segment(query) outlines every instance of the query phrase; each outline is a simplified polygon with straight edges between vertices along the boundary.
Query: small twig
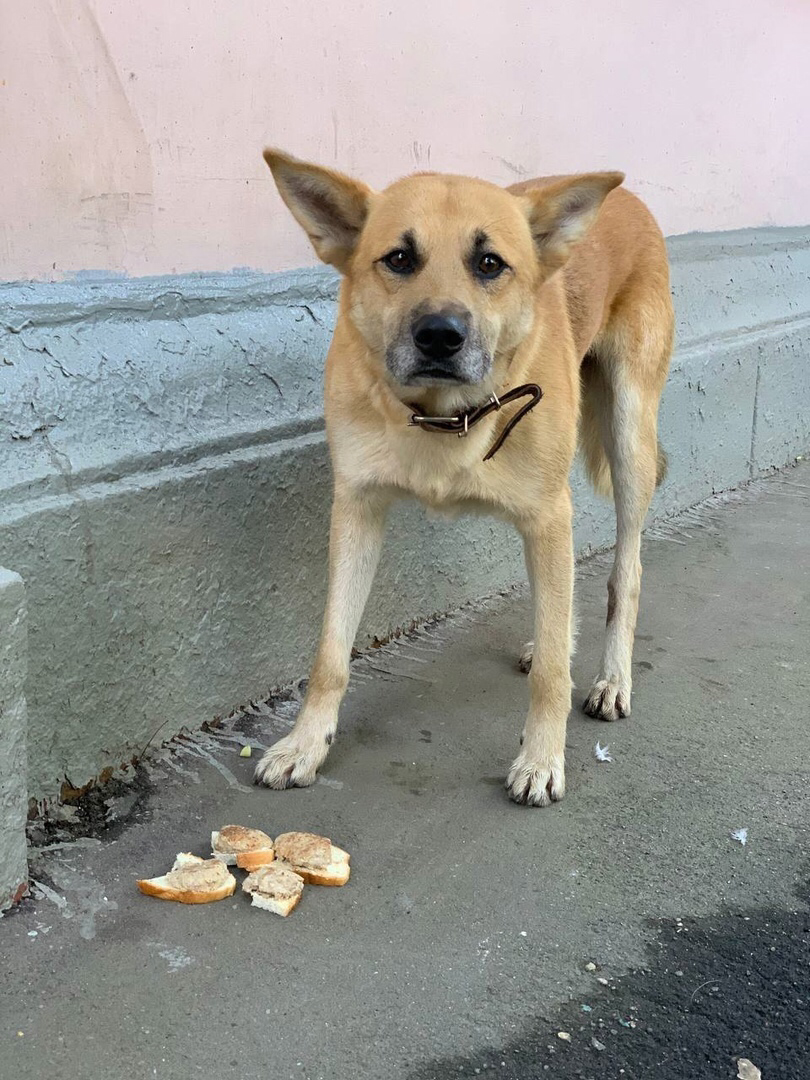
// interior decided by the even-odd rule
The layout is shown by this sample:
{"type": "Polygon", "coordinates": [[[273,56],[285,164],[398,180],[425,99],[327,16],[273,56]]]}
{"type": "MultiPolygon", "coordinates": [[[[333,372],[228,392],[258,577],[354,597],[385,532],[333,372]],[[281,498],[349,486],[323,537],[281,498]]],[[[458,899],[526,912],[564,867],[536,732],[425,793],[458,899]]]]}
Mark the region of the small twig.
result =
{"type": "Polygon", "coordinates": [[[155,737],[166,725],[169,722],[168,717],[152,734],[138,756],[138,760],[142,759],[146,751],[151,744],[155,737]]]}
{"type": "Polygon", "coordinates": [[[702,983],[694,990],[690,999],[690,1006],[694,1001],[695,997],[700,990],[704,987],[719,980],[715,979],[709,979],[702,983]]]}
{"type": "Polygon", "coordinates": [[[432,685],[434,681],[419,676],[410,674],[400,671],[393,671],[373,664],[370,660],[366,659],[366,665],[375,671],[396,678],[404,678],[425,683],[432,685]]]}

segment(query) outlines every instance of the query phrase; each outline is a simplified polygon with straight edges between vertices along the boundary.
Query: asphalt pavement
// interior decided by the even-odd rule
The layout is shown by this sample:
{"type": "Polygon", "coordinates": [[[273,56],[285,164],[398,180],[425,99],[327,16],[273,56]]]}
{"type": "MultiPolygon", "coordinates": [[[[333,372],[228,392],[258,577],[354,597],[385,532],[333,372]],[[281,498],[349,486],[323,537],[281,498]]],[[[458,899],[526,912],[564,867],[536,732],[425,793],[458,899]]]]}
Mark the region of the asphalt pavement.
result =
{"type": "Polygon", "coordinates": [[[502,784],[523,722],[528,690],[514,662],[530,629],[527,593],[523,587],[469,606],[356,660],[340,733],[320,780],[312,789],[275,793],[250,784],[257,753],[289,728],[298,706],[298,690],[256,704],[217,727],[150,751],[146,765],[96,791],[48,825],[32,823],[34,897],[0,922],[0,1077],[4,1080],[232,1077],[290,1080],[444,1080],[451,1077],[732,1080],[745,1057],[769,1080],[810,1077],[810,921],[808,914],[810,795],[810,466],[802,464],[650,530],[645,540],[643,595],[635,656],[633,716],[611,725],[588,719],[579,707],[600,658],[609,556],[596,556],[579,566],[575,708],[569,725],[566,799],[547,809],[518,808],[507,800],[502,784]],[[206,854],[209,831],[228,823],[322,832],[352,853],[353,879],[342,889],[310,887],[288,920],[252,908],[242,893],[213,905],[189,907],[141,896],[133,881],[166,872],[178,850],[206,854]],[[596,760],[596,742],[609,746],[610,763],[596,760]]]}

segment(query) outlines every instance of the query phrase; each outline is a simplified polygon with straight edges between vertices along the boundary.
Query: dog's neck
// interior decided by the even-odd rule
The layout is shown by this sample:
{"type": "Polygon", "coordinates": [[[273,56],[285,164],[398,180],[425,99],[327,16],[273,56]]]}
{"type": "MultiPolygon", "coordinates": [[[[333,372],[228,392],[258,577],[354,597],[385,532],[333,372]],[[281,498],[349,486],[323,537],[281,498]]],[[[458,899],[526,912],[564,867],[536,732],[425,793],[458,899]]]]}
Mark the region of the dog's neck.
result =
{"type": "Polygon", "coordinates": [[[413,405],[418,406],[424,414],[444,417],[456,415],[481,405],[488,400],[502,388],[496,384],[500,381],[490,376],[485,380],[476,384],[417,387],[392,387],[395,394],[408,410],[413,405]]]}

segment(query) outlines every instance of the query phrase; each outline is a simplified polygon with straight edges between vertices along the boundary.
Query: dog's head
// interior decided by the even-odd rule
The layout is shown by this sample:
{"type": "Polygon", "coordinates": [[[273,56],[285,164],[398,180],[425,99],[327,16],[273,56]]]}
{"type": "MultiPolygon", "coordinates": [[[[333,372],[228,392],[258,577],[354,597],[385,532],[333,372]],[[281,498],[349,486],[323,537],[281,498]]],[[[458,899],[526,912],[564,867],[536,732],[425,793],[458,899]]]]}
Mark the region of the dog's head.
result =
{"type": "Polygon", "coordinates": [[[542,281],[564,264],[572,249],[594,220],[607,193],[624,179],[622,173],[595,173],[566,178],[516,195],[485,181],[439,174],[419,174],[402,179],[380,193],[340,173],[299,161],[274,149],[264,152],[283,200],[309,237],[319,257],[342,272],[349,282],[349,315],[372,353],[384,367],[390,380],[401,387],[470,385],[485,382],[500,359],[510,357],[532,328],[535,292],[542,281]]]}

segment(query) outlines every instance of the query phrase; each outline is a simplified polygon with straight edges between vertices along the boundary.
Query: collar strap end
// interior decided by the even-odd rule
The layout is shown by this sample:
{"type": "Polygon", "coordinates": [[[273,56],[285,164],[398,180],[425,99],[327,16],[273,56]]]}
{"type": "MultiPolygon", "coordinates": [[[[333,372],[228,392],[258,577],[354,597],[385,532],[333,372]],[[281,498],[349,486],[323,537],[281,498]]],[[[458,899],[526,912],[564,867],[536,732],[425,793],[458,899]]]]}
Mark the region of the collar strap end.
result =
{"type": "Polygon", "coordinates": [[[506,404],[523,397],[530,396],[530,400],[513,416],[483,460],[489,461],[502,445],[515,426],[543,398],[543,392],[539,385],[532,383],[527,383],[510,390],[500,398],[493,392],[488,402],[483,405],[474,407],[457,416],[439,417],[426,416],[418,411],[418,406],[413,406],[409,426],[419,427],[425,430],[437,432],[455,433],[464,438],[469,432],[469,428],[489,414],[500,409],[506,404]]]}

